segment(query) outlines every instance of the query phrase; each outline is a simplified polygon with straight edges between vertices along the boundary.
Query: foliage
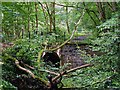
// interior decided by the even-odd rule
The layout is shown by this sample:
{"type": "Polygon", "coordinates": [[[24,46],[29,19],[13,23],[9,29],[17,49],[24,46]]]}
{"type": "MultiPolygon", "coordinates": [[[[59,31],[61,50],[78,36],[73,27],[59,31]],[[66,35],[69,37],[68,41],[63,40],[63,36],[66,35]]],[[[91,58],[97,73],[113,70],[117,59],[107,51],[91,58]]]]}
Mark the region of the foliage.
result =
{"type": "Polygon", "coordinates": [[[100,34],[100,38],[99,36],[96,40],[92,41],[94,44],[94,45],[98,45],[97,47],[93,47],[93,50],[98,50],[105,53],[105,56],[104,54],[101,58],[100,56],[102,62],[105,62],[106,60],[106,64],[109,63],[109,64],[112,68],[114,70],[118,69],[118,67],[115,67],[120,65],[117,65],[119,60],[118,61],[119,57],[119,51],[120,53],[119,48],[120,47],[119,44],[120,40],[119,36],[120,34],[118,22],[118,14],[116,15],[104,23],[98,27],[101,31],[102,30],[100,34]]]}
{"type": "Polygon", "coordinates": [[[3,89],[4,90],[4,89],[7,90],[12,89],[13,90],[17,90],[17,88],[7,81],[6,81],[2,79],[2,85],[0,86],[1,90],[3,89]]]}
{"type": "Polygon", "coordinates": [[[85,57],[87,58],[87,62],[92,63],[94,63],[95,66],[94,67],[82,70],[78,70],[75,72],[71,74],[72,75],[68,77],[70,78],[64,78],[63,82],[66,88],[67,87],[81,87],[98,88],[118,88],[120,87],[119,70],[120,70],[119,68],[120,64],[119,60],[120,52],[119,47],[120,49],[120,44],[119,46],[120,40],[119,42],[120,38],[119,37],[120,33],[118,25],[118,14],[112,17],[112,18],[108,20],[104,23],[97,27],[100,31],[99,35],[96,39],[92,40],[90,40],[92,45],[92,50],[95,51],[103,52],[103,55],[99,56],[91,57],[85,57]],[[71,82],[68,82],[69,81],[71,82]]]}
{"type": "Polygon", "coordinates": [[[29,75],[22,71],[17,68],[14,62],[9,58],[4,55],[7,54],[15,58],[19,61],[34,67],[35,69],[31,71],[37,76],[47,81],[46,75],[47,77],[48,73],[43,71],[48,70],[56,72],[63,71],[65,66],[59,68],[55,68],[48,65],[46,66],[41,57],[44,50],[57,47],[62,43],[69,38],[75,28],[75,22],[78,21],[81,14],[85,8],[85,14],[82,20],[79,24],[76,32],[73,37],[84,35],[88,35],[88,38],[82,42],[78,42],[78,44],[88,44],[92,51],[103,53],[99,56],[95,55],[92,57],[89,55],[85,57],[86,63],[94,64],[94,66],[89,68],[85,68],[81,70],[78,70],[65,76],[62,81],[65,88],[71,88],[75,87],[80,88],[103,88],[101,89],[110,88],[120,88],[120,78],[119,80],[120,74],[120,42],[119,17],[119,13],[117,9],[119,9],[120,3],[108,2],[104,3],[88,2],[90,3],[84,2],[66,2],[58,3],[48,2],[50,3],[44,2],[40,3],[30,2],[2,2],[2,4],[0,7],[2,10],[2,42],[5,43],[11,42],[14,44],[13,46],[3,50],[2,57],[2,74],[3,78],[2,80],[3,84],[1,87],[5,88],[10,87],[15,89],[17,88],[10,84],[12,80],[17,78],[24,74],[29,77],[29,75]],[[105,18],[100,15],[105,13],[105,18]],[[97,4],[102,5],[98,7],[97,4]],[[101,6],[102,11],[99,10],[101,6]],[[101,20],[102,17],[105,20],[101,20]],[[55,7],[53,7],[55,3],[55,7]]]}
{"type": "MultiPolygon", "coordinates": [[[[2,63],[3,61],[2,69],[3,67],[2,72],[3,80],[7,80],[5,81],[9,83],[11,82],[15,79],[21,76],[21,75],[25,75],[23,74],[27,75],[27,73],[23,72],[25,71],[20,70],[16,67],[15,62],[12,62],[14,61],[5,56],[5,54],[9,54],[11,56],[15,58],[21,62],[22,60],[22,62],[31,66],[35,66],[35,68],[36,68],[38,64],[36,63],[37,61],[37,57],[40,47],[39,49],[38,44],[37,46],[35,42],[33,46],[32,44],[34,42],[31,42],[31,44],[32,46],[29,46],[30,44],[29,40],[21,39],[23,40],[16,41],[17,44],[12,47],[5,50],[2,54],[2,63]]],[[[36,75],[35,71],[34,72],[36,75]]],[[[5,85],[7,86],[6,83],[5,85]]]]}

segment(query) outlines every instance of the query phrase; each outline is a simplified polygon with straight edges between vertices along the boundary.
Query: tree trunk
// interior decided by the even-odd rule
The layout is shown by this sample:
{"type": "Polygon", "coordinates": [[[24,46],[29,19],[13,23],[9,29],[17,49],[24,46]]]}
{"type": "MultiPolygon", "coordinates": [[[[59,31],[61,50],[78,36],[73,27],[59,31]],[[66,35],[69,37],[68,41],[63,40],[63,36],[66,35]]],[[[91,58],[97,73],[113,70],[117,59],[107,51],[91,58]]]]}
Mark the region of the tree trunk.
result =
{"type": "Polygon", "coordinates": [[[70,35],[70,31],[68,18],[68,7],[66,7],[66,20],[67,30],[70,35]]]}
{"type": "Polygon", "coordinates": [[[36,1],[35,3],[35,11],[36,23],[36,35],[38,31],[38,6],[36,1]]]}
{"type": "Polygon", "coordinates": [[[55,22],[55,2],[51,3],[53,4],[52,8],[53,7],[52,13],[53,21],[53,29],[55,33],[56,31],[55,25],[56,27],[55,22]]]}
{"type": "Polygon", "coordinates": [[[101,2],[96,2],[96,5],[98,9],[99,15],[100,20],[103,22],[104,22],[106,18],[105,13],[104,6],[103,8],[104,1],[103,3],[101,2]]]}
{"type": "Polygon", "coordinates": [[[46,8],[49,16],[50,28],[50,32],[52,32],[52,15],[50,11],[47,3],[44,4],[46,4],[46,8]]]}
{"type": "Polygon", "coordinates": [[[44,24],[45,24],[47,30],[48,32],[48,26],[49,26],[48,22],[48,18],[45,12],[45,8],[44,8],[42,3],[39,2],[40,6],[41,5],[44,16],[45,20],[44,24]]]}
{"type": "Polygon", "coordinates": [[[117,3],[116,2],[112,2],[112,5],[113,11],[117,11],[117,3]]]}
{"type": "Polygon", "coordinates": [[[83,4],[85,8],[87,13],[94,23],[96,27],[97,25],[97,24],[93,17],[90,13],[90,12],[86,7],[85,3],[83,1],[83,4]]]}
{"type": "MultiPolygon", "coordinates": [[[[28,27],[27,25],[28,29],[28,36],[30,40],[30,8],[28,5],[28,27]]],[[[27,4],[29,5],[29,3],[27,4]]]]}

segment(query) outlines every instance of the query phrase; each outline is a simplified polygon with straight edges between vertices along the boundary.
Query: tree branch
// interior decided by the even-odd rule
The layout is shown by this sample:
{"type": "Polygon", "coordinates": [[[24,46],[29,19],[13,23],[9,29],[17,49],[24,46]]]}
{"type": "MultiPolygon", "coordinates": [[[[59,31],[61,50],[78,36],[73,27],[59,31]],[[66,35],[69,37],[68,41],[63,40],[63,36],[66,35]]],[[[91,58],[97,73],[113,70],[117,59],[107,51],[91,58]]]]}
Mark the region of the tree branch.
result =
{"type": "Polygon", "coordinates": [[[29,65],[24,63],[21,61],[19,62],[21,63],[25,66],[33,70],[35,69],[35,68],[29,65]]]}
{"type": "Polygon", "coordinates": [[[60,74],[52,71],[46,70],[39,70],[45,72],[55,75],[59,76],[58,75],[60,74]]]}
{"type": "Polygon", "coordinates": [[[17,60],[15,60],[15,63],[18,68],[28,73],[28,75],[29,73],[31,77],[34,78],[35,78],[35,75],[29,70],[24,68],[19,65],[19,61],[17,60]]]}
{"type": "Polygon", "coordinates": [[[70,5],[72,6],[68,5],[70,6],[66,5],[55,3],[56,5],[66,7],[71,7],[75,8],[75,6],[74,6],[70,5]]]}
{"type": "MultiPolygon", "coordinates": [[[[86,64],[75,68],[73,68],[67,71],[62,72],[61,75],[64,75],[74,71],[80,69],[92,66],[94,66],[90,64],[86,64]]],[[[57,76],[52,79],[53,82],[59,78],[60,78],[60,75],[57,76]]]]}

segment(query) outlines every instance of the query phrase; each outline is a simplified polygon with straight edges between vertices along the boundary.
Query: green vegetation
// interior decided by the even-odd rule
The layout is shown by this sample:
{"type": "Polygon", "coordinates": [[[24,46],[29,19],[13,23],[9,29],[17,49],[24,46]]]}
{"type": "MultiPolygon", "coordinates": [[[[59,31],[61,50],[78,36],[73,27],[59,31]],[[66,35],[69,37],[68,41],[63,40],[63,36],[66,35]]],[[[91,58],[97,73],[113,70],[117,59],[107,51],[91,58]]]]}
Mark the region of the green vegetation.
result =
{"type": "MultiPolygon", "coordinates": [[[[33,89],[44,87],[48,80],[47,77],[50,73],[54,77],[57,75],[47,72],[47,70],[58,74],[58,72],[63,72],[67,65],[60,66],[60,68],[51,66],[46,64],[43,60],[42,55],[45,52],[50,52],[55,51],[71,41],[74,37],[84,36],[88,37],[84,40],[74,44],[87,44],[92,51],[100,53],[100,55],[96,54],[92,56],[89,54],[84,56],[85,62],[93,65],[92,67],[82,68],[66,74],[66,76],[62,76],[62,83],[64,84],[63,88],[97,88],[101,89],[112,88],[120,88],[120,29],[120,21],[119,23],[120,15],[120,2],[64,2],[60,3],[56,2],[2,2],[0,5],[0,9],[2,10],[1,15],[2,23],[0,23],[2,30],[0,36],[2,38],[2,42],[0,43],[3,47],[0,51],[2,51],[1,57],[0,66],[2,65],[2,85],[0,85],[0,89],[5,89],[12,88],[16,90],[19,87],[12,81],[18,80],[22,80],[18,85],[24,81],[28,89],[31,85],[33,89]],[[28,84],[27,82],[31,82],[33,84],[28,84]],[[24,67],[24,70],[19,67],[24,67]]],[[[61,86],[59,83],[59,87],[61,86]]]]}

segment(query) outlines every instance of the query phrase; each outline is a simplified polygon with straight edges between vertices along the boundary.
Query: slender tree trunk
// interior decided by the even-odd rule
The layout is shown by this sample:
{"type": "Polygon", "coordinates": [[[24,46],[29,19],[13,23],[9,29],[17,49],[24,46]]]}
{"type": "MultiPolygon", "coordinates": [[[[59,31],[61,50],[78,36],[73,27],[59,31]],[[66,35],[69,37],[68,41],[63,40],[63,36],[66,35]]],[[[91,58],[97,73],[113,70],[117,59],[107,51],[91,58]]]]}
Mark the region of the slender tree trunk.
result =
{"type": "MultiPolygon", "coordinates": [[[[28,27],[27,25],[28,29],[28,36],[30,40],[30,8],[28,5],[28,27]]],[[[27,4],[29,5],[29,3],[27,4]]]]}
{"type": "Polygon", "coordinates": [[[105,13],[105,11],[103,5],[105,3],[100,2],[96,2],[96,5],[98,9],[99,15],[100,20],[103,22],[104,22],[106,18],[105,13]]]}
{"type": "Polygon", "coordinates": [[[70,31],[68,18],[68,7],[66,7],[66,20],[67,30],[70,35],[70,31]]]}
{"type": "Polygon", "coordinates": [[[52,32],[52,16],[50,14],[50,32],[52,32]]]}
{"type": "MultiPolygon", "coordinates": [[[[20,38],[21,30],[22,29],[18,27],[17,30],[17,34],[18,38],[20,38]]],[[[18,21],[17,26],[19,25],[19,21],[23,21],[22,20],[21,18],[17,18],[17,23],[18,21]]]]}
{"type": "Polygon", "coordinates": [[[17,16],[15,19],[15,25],[14,23],[15,27],[14,25],[15,29],[15,35],[14,39],[18,38],[17,37],[17,31],[16,33],[17,29],[17,16]]]}
{"type": "Polygon", "coordinates": [[[47,31],[48,30],[48,26],[49,26],[48,22],[48,18],[45,11],[43,4],[39,2],[40,6],[41,5],[44,16],[45,20],[45,22],[44,22],[46,26],[47,31]]]}
{"type": "Polygon", "coordinates": [[[96,22],[90,13],[90,12],[86,7],[85,3],[83,1],[84,8],[85,6],[86,12],[87,12],[89,16],[92,20],[94,23],[96,27],[97,25],[97,23],[96,22]]]}
{"type": "Polygon", "coordinates": [[[48,13],[49,17],[50,25],[50,32],[52,32],[52,15],[51,14],[47,3],[45,3],[46,5],[46,9],[48,13]]]}
{"type": "Polygon", "coordinates": [[[100,22],[100,20],[98,16],[95,11],[91,10],[89,11],[91,12],[95,15],[99,22],[100,22]]]}
{"type": "Polygon", "coordinates": [[[38,5],[35,1],[35,11],[36,23],[36,35],[38,31],[38,5]]]}
{"type": "Polygon", "coordinates": [[[53,28],[54,32],[56,32],[56,28],[55,21],[55,2],[51,3],[53,4],[52,8],[53,7],[52,13],[53,19],[53,28]]]}
{"type": "Polygon", "coordinates": [[[117,10],[117,3],[116,2],[112,2],[112,6],[114,12],[115,11],[117,10]]]}
{"type": "MultiPolygon", "coordinates": [[[[15,39],[15,34],[16,32],[15,27],[16,29],[15,24],[15,22],[13,22],[14,29],[13,27],[14,31],[13,33],[14,37],[15,39]]],[[[15,20],[15,19],[14,18],[14,20],[15,20]]]]}
{"type": "Polygon", "coordinates": [[[25,27],[24,22],[24,18],[22,16],[22,24],[23,24],[21,28],[22,34],[22,40],[24,37],[24,31],[25,27]]]}
{"type": "Polygon", "coordinates": [[[110,10],[113,11],[114,11],[111,4],[108,2],[107,3],[108,5],[110,10]]]}
{"type": "Polygon", "coordinates": [[[24,37],[24,28],[22,26],[22,40],[24,37]]]}
{"type": "Polygon", "coordinates": [[[112,3],[108,2],[107,3],[111,11],[115,12],[117,10],[117,6],[116,2],[110,2],[112,3]]]}

